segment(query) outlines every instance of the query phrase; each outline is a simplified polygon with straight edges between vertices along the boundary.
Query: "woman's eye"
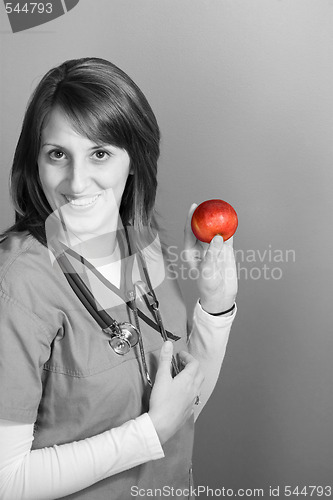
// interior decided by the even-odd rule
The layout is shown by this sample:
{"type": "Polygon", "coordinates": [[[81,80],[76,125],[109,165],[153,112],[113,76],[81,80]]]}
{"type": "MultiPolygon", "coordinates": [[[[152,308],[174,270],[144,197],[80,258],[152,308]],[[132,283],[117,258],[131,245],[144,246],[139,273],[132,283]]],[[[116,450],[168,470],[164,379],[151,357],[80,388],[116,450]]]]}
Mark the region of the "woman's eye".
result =
{"type": "Polygon", "coordinates": [[[53,160],[61,160],[65,158],[65,153],[63,151],[59,150],[53,150],[48,153],[49,157],[53,160]]]}
{"type": "Polygon", "coordinates": [[[98,160],[103,160],[107,159],[110,155],[107,151],[101,150],[99,150],[95,152],[93,156],[98,160]]]}

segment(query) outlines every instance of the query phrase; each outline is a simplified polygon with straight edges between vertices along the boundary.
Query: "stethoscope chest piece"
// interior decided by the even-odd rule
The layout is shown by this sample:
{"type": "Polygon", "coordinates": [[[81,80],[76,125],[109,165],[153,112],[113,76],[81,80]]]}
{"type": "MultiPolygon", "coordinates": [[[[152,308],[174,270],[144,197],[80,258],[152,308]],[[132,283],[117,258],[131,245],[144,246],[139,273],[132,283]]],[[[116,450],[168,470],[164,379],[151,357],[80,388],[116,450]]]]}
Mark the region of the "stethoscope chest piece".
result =
{"type": "Polygon", "coordinates": [[[131,347],[129,341],[125,338],[123,338],[116,336],[110,340],[109,343],[115,353],[120,355],[124,355],[128,353],[130,351],[131,347]]]}
{"type": "Polygon", "coordinates": [[[118,324],[115,332],[109,342],[110,345],[116,354],[123,355],[127,354],[130,350],[132,346],[133,347],[138,343],[139,337],[139,332],[132,324],[125,322],[118,324]]]}

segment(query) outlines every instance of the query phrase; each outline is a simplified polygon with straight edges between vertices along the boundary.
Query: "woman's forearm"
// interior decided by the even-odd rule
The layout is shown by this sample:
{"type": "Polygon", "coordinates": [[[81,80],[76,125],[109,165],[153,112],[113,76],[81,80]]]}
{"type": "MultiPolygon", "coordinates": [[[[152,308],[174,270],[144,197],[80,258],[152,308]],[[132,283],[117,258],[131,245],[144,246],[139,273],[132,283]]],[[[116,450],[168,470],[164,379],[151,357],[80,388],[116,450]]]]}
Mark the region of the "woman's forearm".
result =
{"type": "Polygon", "coordinates": [[[127,422],[121,426],[92,437],[83,440],[61,445],[30,451],[33,439],[33,425],[9,422],[4,420],[0,420],[0,499],[5,500],[50,500],[62,497],[83,489],[107,477],[146,462],[160,458],[164,456],[158,437],[148,414],[144,414],[133,420],[127,422]]]}
{"type": "Polygon", "coordinates": [[[231,327],[236,314],[236,306],[231,315],[225,316],[213,316],[203,310],[197,301],[194,311],[193,320],[193,325],[188,342],[188,350],[200,363],[201,368],[205,376],[205,379],[201,388],[200,401],[201,405],[194,405],[194,417],[197,418],[211,395],[217,382],[221,367],[224,357],[231,327]]]}

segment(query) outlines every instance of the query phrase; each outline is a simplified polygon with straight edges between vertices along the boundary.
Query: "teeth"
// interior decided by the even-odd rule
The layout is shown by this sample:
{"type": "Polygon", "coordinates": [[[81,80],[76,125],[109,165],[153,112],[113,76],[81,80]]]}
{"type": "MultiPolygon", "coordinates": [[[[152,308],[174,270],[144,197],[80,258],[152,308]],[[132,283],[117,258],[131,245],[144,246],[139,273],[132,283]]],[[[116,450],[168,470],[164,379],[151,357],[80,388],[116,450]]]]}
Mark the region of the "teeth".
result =
{"type": "Polygon", "coordinates": [[[75,206],[84,206],[86,207],[95,203],[95,202],[99,196],[100,195],[95,195],[94,197],[88,198],[82,198],[74,199],[76,198],[71,198],[65,195],[66,200],[68,201],[70,205],[75,206]]]}

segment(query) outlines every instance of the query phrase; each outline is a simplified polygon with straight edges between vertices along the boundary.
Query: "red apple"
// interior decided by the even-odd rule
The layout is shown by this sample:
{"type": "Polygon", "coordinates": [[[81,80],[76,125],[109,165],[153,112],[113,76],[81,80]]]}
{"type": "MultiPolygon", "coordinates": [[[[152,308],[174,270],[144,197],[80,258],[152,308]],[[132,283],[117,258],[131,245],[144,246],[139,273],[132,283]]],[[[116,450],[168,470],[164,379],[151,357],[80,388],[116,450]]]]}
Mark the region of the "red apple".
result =
{"type": "Polygon", "coordinates": [[[194,234],[199,241],[210,243],[212,239],[215,235],[219,234],[223,237],[224,241],[228,240],[236,231],[238,224],[237,214],[233,207],[228,203],[222,200],[216,199],[212,199],[203,202],[196,208],[192,216],[191,227],[194,234]]]}

